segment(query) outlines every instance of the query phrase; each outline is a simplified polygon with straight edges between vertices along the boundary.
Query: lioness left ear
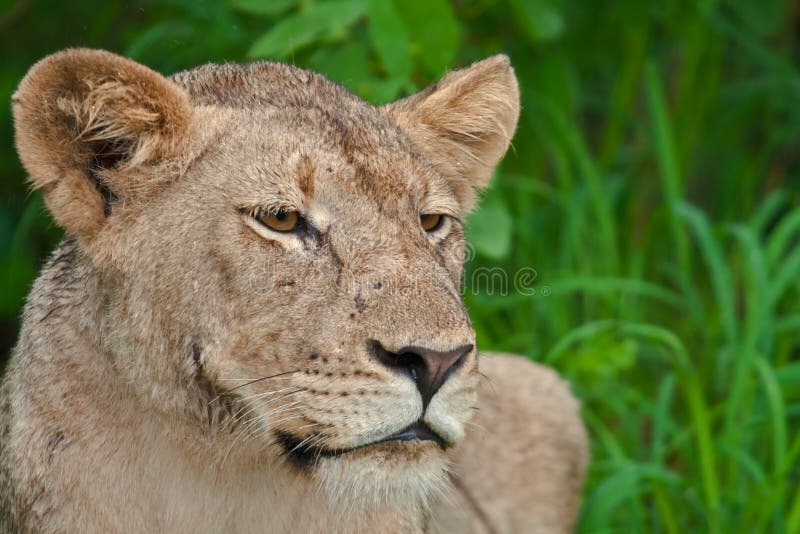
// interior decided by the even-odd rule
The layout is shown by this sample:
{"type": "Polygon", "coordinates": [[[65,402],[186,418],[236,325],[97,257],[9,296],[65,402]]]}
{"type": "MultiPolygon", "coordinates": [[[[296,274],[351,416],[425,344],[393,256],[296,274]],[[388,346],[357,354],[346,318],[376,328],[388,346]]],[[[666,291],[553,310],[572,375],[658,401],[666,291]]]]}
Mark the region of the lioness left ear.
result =
{"type": "Polygon", "coordinates": [[[414,95],[387,105],[382,108],[395,123],[403,129],[423,154],[451,183],[464,212],[472,208],[477,192],[488,184],[495,166],[506,152],[516,127],[519,114],[519,89],[509,58],[501,54],[480,61],[467,68],[450,72],[435,84],[414,95]]]}
{"type": "Polygon", "coordinates": [[[181,88],[160,74],[136,62],[102,50],[70,49],[49,56],[34,65],[22,81],[12,99],[18,153],[35,189],[43,189],[44,199],[56,222],[71,234],[90,238],[99,231],[117,204],[131,205],[144,199],[177,175],[192,111],[188,96],[181,88]]]}

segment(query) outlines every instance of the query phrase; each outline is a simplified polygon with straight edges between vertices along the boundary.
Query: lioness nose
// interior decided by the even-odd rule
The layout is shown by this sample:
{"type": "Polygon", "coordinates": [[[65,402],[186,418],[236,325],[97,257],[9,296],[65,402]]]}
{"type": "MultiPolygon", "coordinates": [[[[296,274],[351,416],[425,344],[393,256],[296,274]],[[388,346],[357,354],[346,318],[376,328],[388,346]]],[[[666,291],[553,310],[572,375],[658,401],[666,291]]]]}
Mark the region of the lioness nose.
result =
{"type": "Polygon", "coordinates": [[[382,364],[392,369],[403,371],[413,379],[422,397],[423,407],[427,407],[431,399],[463,361],[473,348],[472,344],[464,345],[450,351],[436,351],[421,347],[411,346],[403,348],[396,352],[387,351],[379,342],[371,340],[370,344],[373,353],[382,364]]]}

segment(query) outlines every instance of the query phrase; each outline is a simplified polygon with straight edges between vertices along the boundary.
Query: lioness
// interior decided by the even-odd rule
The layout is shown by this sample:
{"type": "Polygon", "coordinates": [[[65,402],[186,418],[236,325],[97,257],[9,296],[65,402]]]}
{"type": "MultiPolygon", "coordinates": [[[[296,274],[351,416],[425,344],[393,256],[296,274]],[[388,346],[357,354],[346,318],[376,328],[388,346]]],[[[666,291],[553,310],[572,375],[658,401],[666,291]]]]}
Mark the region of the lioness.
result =
{"type": "Polygon", "coordinates": [[[421,93],[377,108],[317,74],[279,63],[205,65],[167,78],[140,64],[104,51],[73,48],[45,58],[30,70],[13,97],[17,149],[34,187],[41,189],[51,214],[68,235],[42,270],[27,300],[20,337],[3,384],[0,448],[0,508],[5,529],[16,532],[561,532],[571,530],[586,463],[586,435],[568,387],[553,372],[517,357],[480,355],[460,291],[465,244],[462,220],[509,144],[519,113],[517,82],[507,57],[498,55],[453,72],[421,93]]]}

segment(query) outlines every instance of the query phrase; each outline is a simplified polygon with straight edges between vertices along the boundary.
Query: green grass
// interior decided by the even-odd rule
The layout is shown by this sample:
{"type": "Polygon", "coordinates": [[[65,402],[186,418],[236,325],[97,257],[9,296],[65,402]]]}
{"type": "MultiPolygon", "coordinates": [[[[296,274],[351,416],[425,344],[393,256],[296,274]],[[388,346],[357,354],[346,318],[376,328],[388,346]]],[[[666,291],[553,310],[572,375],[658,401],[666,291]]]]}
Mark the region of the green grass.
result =
{"type": "MultiPolygon", "coordinates": [[[[800,532],[800,131],[799,12],[793,2],[779,0],[616,2],[573,0],[391,1],[341,0],[336,8],[320,0],[232,0],[227,3],[172,0],[137,9],[92,1],[77,2],[76,13],[34,8],[2,37],[4,50],[16,51],[0,70],[0,89],[6,96],[36,56],[75,42],[112,48],[167,72],[209,60],[241,60],[266,55],[323,71],[374,102],[387,101],[427,85],[449,68],[503,50],[511,56],[522,86],[523,112],[514,145],[470,224],[475,254],[467,269],[498,266],[513,274],[526,267],[537,272],[530,291],[489,294],[484,288],[465,294],[482,347],[519,352],[555,367],[571,380],[592,436],[592,461],[581,515],[580,532],[800,532]],[[55,29],[72,18],[83,33],[65,39],[55,29]]],[[[9,143],[3,143],[0,159],[6,205],[0,205],[0,266],[10,275],[0,305],[5,322],[11,325],[40,258],[58,236],[42,213],[37,195],[26,197],[23,176],[9,143]]],[[[0,110],[4,139],[11,138],[8,112],[0,110]]]]}

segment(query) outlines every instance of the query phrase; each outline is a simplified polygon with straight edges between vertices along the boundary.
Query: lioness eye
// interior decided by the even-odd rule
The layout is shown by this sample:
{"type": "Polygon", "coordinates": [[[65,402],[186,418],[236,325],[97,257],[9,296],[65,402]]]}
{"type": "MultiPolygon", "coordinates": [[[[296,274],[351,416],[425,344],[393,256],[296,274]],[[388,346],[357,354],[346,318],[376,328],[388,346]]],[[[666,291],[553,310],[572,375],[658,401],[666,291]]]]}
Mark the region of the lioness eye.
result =
{"type": "Polygon", "coordinates": [[[297,228],[301,219],[297,211],[285,211],[281,210],[276,212],[264,212],[256,214],[256,219],[261,223],[273,230],[279,232],[291,232],[297,228]]]}
{"type": "Polygon", "coordinates": [[[421,224],[423,228],[427,232],[432,232],[438,229],[441,225],[444,219],[444,217],[440,214],[421,214],[420,217],[421,224]]]}

